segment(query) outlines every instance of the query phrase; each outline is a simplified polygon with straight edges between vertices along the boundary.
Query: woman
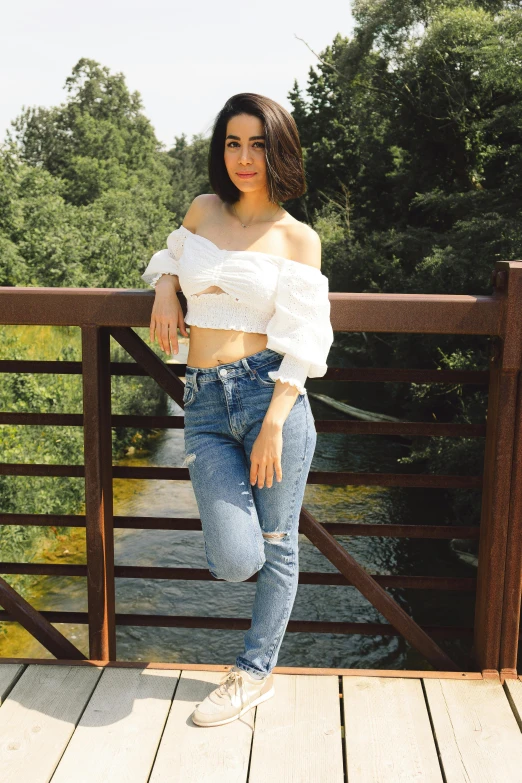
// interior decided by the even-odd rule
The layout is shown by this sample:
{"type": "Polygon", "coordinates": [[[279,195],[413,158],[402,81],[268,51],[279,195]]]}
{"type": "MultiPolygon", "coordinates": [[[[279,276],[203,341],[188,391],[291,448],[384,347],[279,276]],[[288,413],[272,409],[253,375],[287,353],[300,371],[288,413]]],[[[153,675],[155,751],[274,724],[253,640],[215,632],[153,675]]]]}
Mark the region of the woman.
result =
{"type": "Polygon", "coordinates": [[[301,196],[306,189],[299,136],[292,116],[276,102],[255,93],[240,93],[229,99],[215,120],[209,151],[209,179],[215,193],[196,197],[180,226],[167,237],[167,249],[154,254],[142,278],[156,288],[149,333],[167,354],[178,352],[177,327],[187,337],[185,323],[191,326],[184,395],[185,421],[185,456],[200,515],[209,570],[218,579],[242,582],[258,572],[251,627],[245,635],[244,651],[219,685],[191,715],[197,726],[214,726],[230,722],[274,694],[273,673],[295,597],[298,581],[298,522],[307,479],[316,444],[315,424],[304,384],[306,377],[322,377],[327,370],[326,359],[333,340],[327,279],[321,272],[321,245],[316,231],[292,217],[279,203],[301,196]],[[177,294],[181,289],[188,301],[185,322],[177,294]]]}

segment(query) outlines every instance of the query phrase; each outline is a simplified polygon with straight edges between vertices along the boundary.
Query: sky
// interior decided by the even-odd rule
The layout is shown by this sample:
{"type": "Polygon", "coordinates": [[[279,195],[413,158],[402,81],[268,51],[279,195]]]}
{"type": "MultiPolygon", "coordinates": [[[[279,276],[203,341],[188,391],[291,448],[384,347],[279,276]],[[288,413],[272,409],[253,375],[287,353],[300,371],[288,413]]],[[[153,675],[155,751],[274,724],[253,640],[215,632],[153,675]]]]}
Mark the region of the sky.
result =
{"type": "Polygon", "coordinates": [[[349,3],[338,0],[265,0],[260,2],[201,0],[170,1],[148,0],[147,4],[133,0],[92,0],[78,4],[67,0],[20,0],[4,4],[0,35],[0,140],[4,141],[6,129],[24,106],[54,106],[66,101],[65,80],[81,56],[95,60],[115,73],[123,72],[129,89],[140,93],[144,106],[143,111],[152,123],[158,139],[168,147],[184,132],[190,141],[193,134],[209,135],[214,118],[228,97],[239,92],[249,91],[264,94],[291,110],[287,95],[296,79],[304,92],[310,68],[318,63],[316,55],[334,40],[336,33],[351,38],[354,24],[349,3]]]}

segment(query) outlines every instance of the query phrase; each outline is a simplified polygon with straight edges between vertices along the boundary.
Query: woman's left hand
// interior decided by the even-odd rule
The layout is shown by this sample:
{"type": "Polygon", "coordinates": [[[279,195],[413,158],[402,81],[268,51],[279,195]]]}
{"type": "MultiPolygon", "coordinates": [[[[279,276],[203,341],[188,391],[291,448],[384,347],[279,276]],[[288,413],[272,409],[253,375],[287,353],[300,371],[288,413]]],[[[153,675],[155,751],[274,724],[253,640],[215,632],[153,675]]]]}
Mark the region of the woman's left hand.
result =
{"type": "Polygon", "coordinates": [[[282,435],[282,426],[275,424],[270,424],[265,421],[253,445],[250,457],[251,464],[250,473],[250,482],[253,486],[257,481],[259,489],[265,487],[269,488],[272,487],[274,470],[279,483],[282,479],[281,457],[283,440],[282,435]]]}

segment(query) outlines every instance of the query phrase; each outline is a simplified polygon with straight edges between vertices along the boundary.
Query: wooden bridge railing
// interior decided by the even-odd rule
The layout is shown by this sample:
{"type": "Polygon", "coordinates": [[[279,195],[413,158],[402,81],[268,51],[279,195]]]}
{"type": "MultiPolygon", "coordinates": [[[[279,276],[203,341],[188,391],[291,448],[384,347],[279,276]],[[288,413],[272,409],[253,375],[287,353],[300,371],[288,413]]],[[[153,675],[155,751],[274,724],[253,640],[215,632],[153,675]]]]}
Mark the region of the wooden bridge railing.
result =
{"type": "MultiPolygon", "coordinates": [[[[288,631],[402,635],[439,671],[457,671],[457,666],[434,639],[473,635],[476,669],[500,674],[501,678],[517,676],[522,574],[522,262],[498,262],[492,274],[492,296],[372,294],[330,293],[333,331],[492,335],[489,371],[473,371],[405,369],[348,369],[329,366],[326,380],[460,383],[489,384],[487,424],[365,422],[316,419],[317,432],[486,438],[483,475],[474,476],[310,471],[308,484],[483,488],[480,526],[320,523],[303,506],[298,529],[337,567],[339,573],[300,572],[300,584],[355,585],[389,623],[366,623],[289,621],[288,631]],[[336,540],[334,535],[480,539],[477,578],[370,575],[336,540]],[[407,588],[476,591],[474,627],[420,626],[394,601],[385,588],[407,588]]],[[[82,331],[82,362],[0,360],[0,372],[81,373],[83,377],[83,414],[0,413],[0,424],[82,426],[84,430],[84,465],[0,464],[1,475],[84,477],[86,515],[0,514],[0,525],[55,525],[86,528],[87,565],[0,563],[0,573],[87,577],[88,612],[37,611],[0,576],[0,622],[17,621],[60,660],[86,659],[51,623],[89,623],[89,661],[116,661],[116,625],[246,629],[250,621],[232,617],[166,616],[115,613],[115,578],[214,579],[206,569],[121,566],[114,565],[113,528],[202,530],[199,519],[113,516],[112,478],[189,480],[188,468],[130,467],[112,466],[111,427],[183,427],[183,416],[112,415],[111,410],[111,375],[149,375],[182,407],[184,365],[165,364],[131,328],[149,325],[153,291],[145,290],[0,287],[0,324],[80,326],[82,331]],[[110,362],[110,335],[122,345],[135,362],[110,362]]],[[[179,294],[184,310],[187,301],[179,294]]]]}

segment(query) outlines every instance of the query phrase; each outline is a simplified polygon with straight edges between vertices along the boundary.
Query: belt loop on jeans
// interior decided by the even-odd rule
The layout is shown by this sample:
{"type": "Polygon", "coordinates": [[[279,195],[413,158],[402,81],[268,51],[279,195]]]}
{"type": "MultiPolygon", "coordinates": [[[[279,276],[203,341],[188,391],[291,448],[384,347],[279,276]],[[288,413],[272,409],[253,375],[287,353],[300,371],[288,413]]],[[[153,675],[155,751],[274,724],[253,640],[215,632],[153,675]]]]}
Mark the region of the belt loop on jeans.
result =
{"type": "Polygon", "coordinates": [[[244,368],[248,371],[251,380],[255,378],[255,374],[248,362],[246,357],[243,357],[241,360],[242,363],[244,368]]]}

